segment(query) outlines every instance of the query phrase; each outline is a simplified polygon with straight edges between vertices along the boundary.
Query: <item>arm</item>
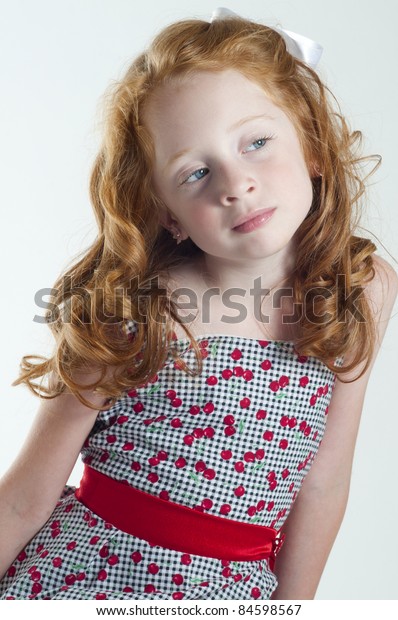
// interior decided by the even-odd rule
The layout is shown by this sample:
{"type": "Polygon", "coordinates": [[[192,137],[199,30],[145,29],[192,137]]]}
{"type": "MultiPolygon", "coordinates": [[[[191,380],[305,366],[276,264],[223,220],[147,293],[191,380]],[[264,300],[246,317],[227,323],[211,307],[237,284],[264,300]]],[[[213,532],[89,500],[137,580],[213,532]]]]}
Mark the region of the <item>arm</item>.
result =
{"type": "MultiPolygon", "coordinates": [[[[42,400],[32,427],[18,456],[12,465],[0,481],[0,578],[19,552],[44,524],[50,516],[58,500],[74,466],[81,448],[95,421],[98,412],[83,405],[73,394],[66,392],[50,400],[42,400]]],[[[106,398],[102,395],[87,391],[82,391],[83,396],[100,407],[105,404],[106,398]]],[[[84,375],[84,381],[90,375],[84,375]]]]}
{"type": "MultiPolygon", "coordinates": [[[[287,539],[277,558],[275,570],[279,584],[272,598],[284,600],[296,600],[313,599],[326,562],[342,521],[347,504],[354,451],[365,394],[371,370],[386,329],[398,289],[398,278],[390,266],[382,259],[375,257],[376,276],[367,287],[366,292],[374,308],[377,322],[377,341],[371,365],[361,378],[347,385],[337,379],[329,409],[328,421],[324,437],[316,459],[304,481],[293,508],[283,528],[287,539]]],[[[357,374],[356,370],[351,376],[346,375],[345,379],[353,378],[357,374]]]]}

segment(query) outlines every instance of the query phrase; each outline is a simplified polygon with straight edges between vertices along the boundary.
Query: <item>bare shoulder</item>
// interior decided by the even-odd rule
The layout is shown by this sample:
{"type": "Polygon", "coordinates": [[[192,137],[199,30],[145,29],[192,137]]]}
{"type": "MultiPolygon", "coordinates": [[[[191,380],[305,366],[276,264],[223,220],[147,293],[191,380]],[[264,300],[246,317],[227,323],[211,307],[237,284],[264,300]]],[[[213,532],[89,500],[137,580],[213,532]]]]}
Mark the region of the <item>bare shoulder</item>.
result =
{"type": "Polygon", "coordinates": [[[373,257],[375,273],[374,278],[365,286],[365,292],[375,316],[382,320],[388,320],[398,293],[398,277],[397,273],[390,263],[383,258],[375,254],[373,257]]]}

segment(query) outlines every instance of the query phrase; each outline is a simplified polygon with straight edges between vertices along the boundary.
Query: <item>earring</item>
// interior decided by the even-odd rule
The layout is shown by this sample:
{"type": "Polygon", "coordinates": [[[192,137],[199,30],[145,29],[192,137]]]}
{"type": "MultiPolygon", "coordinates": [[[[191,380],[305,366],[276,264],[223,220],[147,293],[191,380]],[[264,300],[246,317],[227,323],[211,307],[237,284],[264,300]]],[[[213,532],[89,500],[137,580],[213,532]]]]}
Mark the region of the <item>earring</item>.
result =
{"type": "Polygon", "coordinates": [[[179,229],[174,229],[173,235],[173,239],[175,239],[177,243],[177,245],[181,243],[181,233],[177,230],[179,229]]]}

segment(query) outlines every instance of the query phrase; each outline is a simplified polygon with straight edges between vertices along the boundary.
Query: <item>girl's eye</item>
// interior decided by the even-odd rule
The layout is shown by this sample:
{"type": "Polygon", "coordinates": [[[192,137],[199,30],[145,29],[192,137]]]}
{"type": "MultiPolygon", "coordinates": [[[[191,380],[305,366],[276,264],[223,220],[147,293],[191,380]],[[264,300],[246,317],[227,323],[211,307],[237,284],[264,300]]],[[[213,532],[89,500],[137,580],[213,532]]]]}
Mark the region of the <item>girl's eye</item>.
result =
{"type": "Polygon", "coordinates": [[[208,169],[206,168],[201,168],[191,173],[187,178],[182,181],[182,185],[184,183],[191,183],[195,181],[200,180],[207,174],[208,169]],[[200,175],[201,176],[196,176],[196,175],[200,175]],[[189,179],[193,178],[192,179],[192,180],[189,179]]]}
{"type": "Polygon", "coordinates": [[[255,148],[251,149],[249,148],[247,149],[248,151],[253,150],[257,150],[263,148],[268,140],[268,138],[266,137],[261,137],[253,142],[250,146],[252,146],[255,148]]]}

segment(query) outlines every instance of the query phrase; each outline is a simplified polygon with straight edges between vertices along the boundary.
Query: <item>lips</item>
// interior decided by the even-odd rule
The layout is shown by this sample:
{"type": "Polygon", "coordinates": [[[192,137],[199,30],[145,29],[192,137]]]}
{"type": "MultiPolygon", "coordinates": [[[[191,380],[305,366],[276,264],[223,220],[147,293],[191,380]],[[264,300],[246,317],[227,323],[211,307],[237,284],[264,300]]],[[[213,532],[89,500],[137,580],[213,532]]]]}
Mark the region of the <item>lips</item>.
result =
{"type": "Polygon", "coordinates": [[[240,217],[236,222],[233,230],[237,232],[248,232],[254,229],[263,224],[271,218],[276,208],[269,208],[267,209],[262,209],[253,211],[250,213],[240,217]]]}

